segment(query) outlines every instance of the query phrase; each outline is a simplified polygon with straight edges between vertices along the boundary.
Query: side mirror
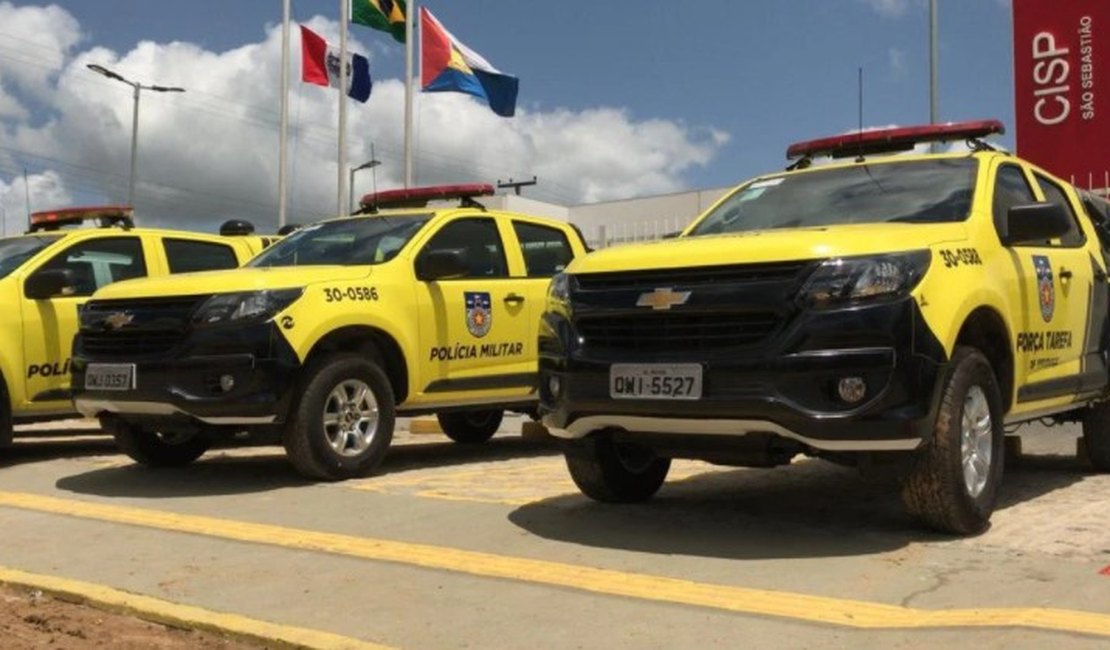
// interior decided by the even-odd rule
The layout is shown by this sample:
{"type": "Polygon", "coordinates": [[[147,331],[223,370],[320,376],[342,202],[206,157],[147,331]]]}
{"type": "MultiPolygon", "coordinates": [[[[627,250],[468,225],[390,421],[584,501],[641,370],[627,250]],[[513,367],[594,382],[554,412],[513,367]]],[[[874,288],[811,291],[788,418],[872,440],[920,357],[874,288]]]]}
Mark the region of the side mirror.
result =
{"type": "Polygon", "coordinates": [[[1039,243],[1066,235],[1072,228],[1071,220],[1064,207],[1054,203],[1037,203],[1011,207],[1007,213],[1006,230],[1002,238],[1002,244],[1010,246],[1039,243]]]}
{"type": "Polygon", "coordinates": [[[422,281],[430,281],[461,278],[469,275],[470,269],[465,249],[439,249],[427,251],[418,257],[415,266],[417,278],[422,281]]]}
{"type": "Polygon", "coordinates": [[[76,281],[73,271],[69,269],[47,269],[33,273],[24,283],[24,294],[28,299],[37,300],[42,300],[65,295],[72,295],[76,289],[76,281]]]}

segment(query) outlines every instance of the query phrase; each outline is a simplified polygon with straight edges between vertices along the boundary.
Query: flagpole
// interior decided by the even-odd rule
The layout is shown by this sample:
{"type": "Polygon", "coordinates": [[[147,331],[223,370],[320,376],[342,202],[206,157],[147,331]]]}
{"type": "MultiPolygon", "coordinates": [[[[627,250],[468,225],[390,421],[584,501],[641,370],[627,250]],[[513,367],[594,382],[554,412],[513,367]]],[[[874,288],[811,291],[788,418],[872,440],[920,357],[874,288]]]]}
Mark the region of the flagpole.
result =
{"type": "Polygon", "coordinates": [[[414,65],[414,31],[416,8],[416,0],[412,1],[406,5],[405,20],[405,54],[406,76],[404,106],[404,188],[412,187],[413,182],[413,152],[412,148],[413,126],[413,101],[414,65]]]}
{"type": "Polygon", "coordinates": [[[347,35],[349,19],[350,0],[340,0],[340,63],[339,92],[339,123],[337,169],[337,215],[343,215],[348,213],[344,202],[347,195],[347,162],[346,139],[347,105],[347,90],[350,82],[349,73],[347,42],[347,35]]]}
{"type": "Polygon", "coordinates": [[[281,57],[281,92],[279,140],[278,204],[278,225],[279,229],[286,224],[287,202],[287,157],[288,109],[289,84],[291,0],[283,0],[283,7],[282,48],[281,57]]]}

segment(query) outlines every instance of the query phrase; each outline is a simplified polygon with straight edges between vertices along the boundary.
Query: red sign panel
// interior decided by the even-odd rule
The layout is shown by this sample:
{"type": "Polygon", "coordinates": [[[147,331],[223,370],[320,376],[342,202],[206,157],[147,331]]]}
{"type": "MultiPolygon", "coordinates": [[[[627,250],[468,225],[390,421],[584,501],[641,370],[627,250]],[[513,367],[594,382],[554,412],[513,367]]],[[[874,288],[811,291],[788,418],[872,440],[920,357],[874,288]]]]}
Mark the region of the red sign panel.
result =
{"type": "Polygon", "coordinates": [[[1105,187],[1110,167],[1110,0],[1013,0],[1017,145],[1019,155],[1082,187],[1105,187]]]}

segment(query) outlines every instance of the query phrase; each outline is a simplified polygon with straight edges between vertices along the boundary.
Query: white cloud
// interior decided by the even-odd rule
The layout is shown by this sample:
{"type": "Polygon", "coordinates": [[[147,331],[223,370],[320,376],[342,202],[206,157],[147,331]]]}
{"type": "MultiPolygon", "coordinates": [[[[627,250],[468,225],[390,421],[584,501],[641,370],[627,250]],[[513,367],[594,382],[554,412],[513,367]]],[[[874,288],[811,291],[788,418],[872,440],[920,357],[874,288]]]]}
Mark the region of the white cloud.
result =
{"type": "Polygon", "coordinates": [[[879,13],[888,17],[899,17],[905,14],[913,3],[920,4],[920,0],[858,0],[866,4],[879,13]]]}
{"type": "Polygon", "coordinates": [[[28,197],[28,187],[31,212],[72,205],[73,198],[56,172],[49,171],[41,174],[28,174],[26,186],[22,175],[16,176],[10,184],[0,180],[0,234],[9,235],[24,232],[27,228],[28,213],[27,209],[28,197]]]}
{"type": "MultiPolygon", "coordinates": [[[[269,26],[265,40],[222,52],[211,52],[193,44],[142,42],[125,54],[94,46],[78,51],[80,25],[57,7],[13,9],[9,3],[0,3],[0,12],[22,12],[20,20],[37,26],[39,37],[58,55],[29,78],[20,78],[14,98],[36,96],[36,104],[50,108],[31,116],[14,109],[4,112],[4,94],[0,91],[0,179],[14,177],[14,167],[4,163],[5,153],[55,170],[82,200],[125,201],[127,192],[133,102],[130,87],[89,72],[85,65],[96,62],[136,81],[187,88],[186,93],[141,93],[136,217],[143,222],[209,229],[227,217],[246,217],[269,229],[276,221],[277,197],[280,25],[269,26]]],[[[416,182],[482,182],[538,175],[539,185],[526,191],[531,198],[572,204],[682,189],[684,172],[708,164],[729,139],[726,133],[664,120],[638,119],[624,109],[603,107],[578,111],[529,107],[526,78],[516,118],[505,120],[468,96],[452,93],[418,94],[416,182]]],[[[290,161],[290,220],[301,222],[334,214],[336,187],[336,91],[299,83],[298,31],[293,30],[290,161]]],[[[370,159],[371,142],[382,165],[375,170],[379,190],[398,186],[402,183],[403,81],[377,78],[368,104],[349,103],[348,160],[352,166],[370,159]]],[[[317,16],[306,24],[332,42],[338,39],[338,24],[317,16]]],[[[371,172],[358,173],[355,196],[371,189],[371,172]]],[[[0,56],[0,79],[8,79],[17,63],[0,56]]],[[[352,48],[374,58],[381,55],[352,38],[352,48]]],[[[6,48],[19,41],[9,41],[5,27],[0,30],[0,45],[6,48]]]]}
{"type": "Polygon", "coordinates": [[[888,51],[888,58],[891,75],[896,79],[903,79],[907,77],[909,70],[907,62],[907,55],[904,50],[897,48],[890,48],[888,51]]]}

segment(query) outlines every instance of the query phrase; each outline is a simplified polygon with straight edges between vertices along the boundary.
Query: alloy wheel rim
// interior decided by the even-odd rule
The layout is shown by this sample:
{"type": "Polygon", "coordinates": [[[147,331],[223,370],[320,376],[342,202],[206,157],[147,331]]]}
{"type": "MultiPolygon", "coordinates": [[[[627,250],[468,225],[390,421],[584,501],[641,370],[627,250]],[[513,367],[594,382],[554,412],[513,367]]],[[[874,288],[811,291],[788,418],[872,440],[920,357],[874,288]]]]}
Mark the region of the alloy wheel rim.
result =
{"type": "Polygon", "coordinates": [[[969,389],[964,401],[961,419],[961,455],[964,481],[968,494],[972,497],[978,497],[985,488],[990,474],[993,456],[993,424],[987,399],[982,388],[976,385],[969,389]]]}
{"type": "Polygon", "coordinates": [[[355,379],[348,379],[335,386],[326,399],[322,420],[324,431],[328,442],[335,452],[344,457],[358,456],[370,447],[378,430],[379,416],[378,404],[371,388],[363,381],[355,379]]]}

